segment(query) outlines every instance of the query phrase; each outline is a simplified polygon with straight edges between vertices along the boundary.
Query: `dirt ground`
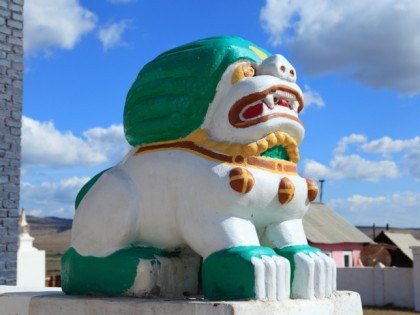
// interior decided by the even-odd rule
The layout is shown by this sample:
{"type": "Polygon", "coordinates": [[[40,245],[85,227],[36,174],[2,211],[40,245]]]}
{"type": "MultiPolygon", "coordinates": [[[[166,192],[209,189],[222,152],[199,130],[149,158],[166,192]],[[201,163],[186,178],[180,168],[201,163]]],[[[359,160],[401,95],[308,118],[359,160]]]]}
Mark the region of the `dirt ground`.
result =
{"type": "Polygon", "coordinates": [[[71,229],[63,232],[57,233],[53,233],[35,236],[34,246],[39,249],[46,251],[46,271],[47,275],[51,275],[60,274],[61,269],[60,262],[61,257],[67,249],[70,243],[71,233],[71,229]]]}
{"type": "Polygon", "coordinates": [[[380,308],[364,308],[363,310],[363,314],[366,315],[404,315],[415,314],[419,315],[420,314],[419,312],[415,312],[412,310],[400,309],[380,308]]]}

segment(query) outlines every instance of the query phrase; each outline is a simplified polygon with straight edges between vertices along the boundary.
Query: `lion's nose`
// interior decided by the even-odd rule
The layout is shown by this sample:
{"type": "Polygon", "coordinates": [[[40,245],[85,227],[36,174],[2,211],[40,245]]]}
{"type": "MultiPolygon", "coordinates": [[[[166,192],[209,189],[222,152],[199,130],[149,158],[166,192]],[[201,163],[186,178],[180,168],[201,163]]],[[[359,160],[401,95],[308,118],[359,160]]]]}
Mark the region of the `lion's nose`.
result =
{"type": "Polygon", "coordinates": [[[295,83],[297,79],[296,71],[290,63],[281,55],[276,54],[271,56],[263,61],[257,68],[257,75],[268,75],[275,76],[283,80],[295,83]]]}

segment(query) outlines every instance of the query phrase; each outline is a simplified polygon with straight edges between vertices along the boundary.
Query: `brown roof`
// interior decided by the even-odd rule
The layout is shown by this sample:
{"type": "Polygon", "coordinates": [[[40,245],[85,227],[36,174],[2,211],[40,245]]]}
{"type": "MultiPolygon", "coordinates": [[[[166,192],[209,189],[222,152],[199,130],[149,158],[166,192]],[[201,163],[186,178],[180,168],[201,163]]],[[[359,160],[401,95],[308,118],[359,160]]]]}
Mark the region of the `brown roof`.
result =
{"type": "Polygon", "coordinates": [[[325,204],[316,202],[318,203],[311,203],[308,211],[304,217],[303,220],[304,229],[308,240],[313,243],[331,244],[346,243],[372,243],[373,241],[367,236],[333,210],[326,206],[325,204]]]}

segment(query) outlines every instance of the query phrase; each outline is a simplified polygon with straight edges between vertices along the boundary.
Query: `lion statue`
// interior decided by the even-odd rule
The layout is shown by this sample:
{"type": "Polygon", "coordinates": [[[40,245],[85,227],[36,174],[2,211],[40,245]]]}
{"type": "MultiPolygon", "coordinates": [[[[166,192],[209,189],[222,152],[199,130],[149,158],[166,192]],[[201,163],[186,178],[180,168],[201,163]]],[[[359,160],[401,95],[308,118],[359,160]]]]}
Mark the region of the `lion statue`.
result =
{"type": "Polygon", "coordinates": [[[68,294],[84,294],[177,297],[202,293],[209,300],[282,300],[290,298],[310,299],[328,297],[335,290],[336,272],[334,261],[319,250],[308,245],[301,219],[318,193],[315,181],[300,177],[297,172],[298,147],[304,136],[304,127],[298,115],[304,106],[303,93],[296,83],[297,72],[282,55],[274,55],[241,37],[223,36],[199,40],[167,51],[144,66],[128,93],[124,111],[124,125],[125,135],[132,148],[121,162],[95,176],[80,190],[75,202],[76,212],[73,224],[71,245],[62,258],[62,289],[68,294]]]}

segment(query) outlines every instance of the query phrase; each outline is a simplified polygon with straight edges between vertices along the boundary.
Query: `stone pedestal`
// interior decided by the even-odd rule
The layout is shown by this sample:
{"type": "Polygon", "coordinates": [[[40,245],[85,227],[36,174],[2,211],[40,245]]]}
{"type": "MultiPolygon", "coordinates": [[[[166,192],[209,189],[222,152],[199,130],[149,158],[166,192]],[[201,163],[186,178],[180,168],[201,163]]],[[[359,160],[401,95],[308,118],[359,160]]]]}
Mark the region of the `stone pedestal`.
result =
{"type": "Polygon", "coordinates": [[[0,304],[2,308],[2,314],[37,315],[54,315],[93,314],[127,314],[150,315],[187,315],[191,314],[202,315],[272,315],[276,314],[287,315],[363,315],[360,295],[354,292],[346,291],[337,291],[330,299],[306,300],[289,300],[280,302],[247,301],[239,302],[211,302],[200,299],[173,300],[161,299],[119,298],[67,296],[57,289],[49,289],[45,291],[36,291],[29,289],[14,287],[0,286],[0,304]]]}

